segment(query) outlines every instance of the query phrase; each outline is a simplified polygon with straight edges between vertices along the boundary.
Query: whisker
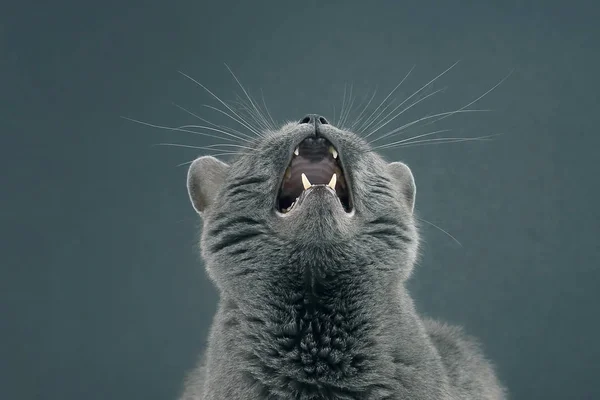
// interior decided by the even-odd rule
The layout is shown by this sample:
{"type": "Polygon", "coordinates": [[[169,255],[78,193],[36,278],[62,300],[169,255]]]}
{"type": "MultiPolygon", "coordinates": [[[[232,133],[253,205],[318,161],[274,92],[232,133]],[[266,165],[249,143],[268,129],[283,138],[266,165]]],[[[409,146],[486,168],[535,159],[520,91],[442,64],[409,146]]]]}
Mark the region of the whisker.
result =
{"type": "MultiPolygon", "coordinates": [[[[451,114],[451,115],[459,113],[478,112],[489,112],[492,110],[482,109],[472,109],[470,110],[457,110],[435,114],[423,117],[406,124],[398,128],[396,128],[389,132],[369,142],[371,144],[402,131],[409,127],[414,125],[420,122],[441,116],[447,115],[451,114]]],[[[426,124],[422,126],[429,125],[426,124]]]]}
{"type": "Polygon", "coordinates": [[[407,147],[425,145],[432,145],[441,144],[456,143],[470,141],[486,141],[491,139],[492,137],[502,135],[502,133],[498,133],[500,134],[496,134],[478,137],[470,138],[461,137],[455,138],[442,138],[428,139],[420,141],[416,141],[405,143],[400,144],[395,146],[386,147],[385,149],[402,147],[402,148],[407,147]]]}
{"type": "Polygon", "coordinates": [[[278,124],[276,122],[273,118],[267,106],[263,91],[261,88],[261,96],[263,105],[268,116],[271,122],[271,126],[273,127],[273,130],[275,130],[278,124]]]}
{"type": "Polygon", "coordinates": [[[251,104],[249,105],[247,101],[236,94],[237,103],[241,108],[241,110],[245,112],[257,125],[260,129],[265,130],[269,130],[270,128],[268,124],[264,119],[263,116],[255,112],[251,104]]]}
{"type": "MultiPolygon", "coordinates": [[[[464,110],[475,103],[491,92],[507,80],[514,71],[514,68],[503,78],[496,84],[491,88],[471,102],[456,110],[451,112],[442,113],[420,119],[413,122],[417,123],[423,120],[433,118],[440,116],[441,117],[429,122],[423,126],[429,125],[451,116],[458,113],[469,112],[475,111],[479,112],[483,111],[488,112],[493,110],[464,110]]],[[[371,142],[372,143],[378,140],[400,131],[412,125],[414,123],[409,123],[386,134],[376,139],[371,142]]]]}
{"type": "Polygon", "coordinates": [[[339,119],[336,123],[335,125],[337,126],[341,126],[341,124],[345,110],[345,106],[347,89],[347,84],[344,84],[344,90],[342,104],[341,106],[339,119]]]}
{"type": "Polygon", "coordinates": [[[251,139],[253,138],[249,136],[248,136],[241,132],[233,128],[226,126],[219,125],[211,122],[201,117],[195,113],[176,103],[171,103],[183,111],[209,125],[213,126],[213,127],[221,129],[230,133],[234,135],[246,136],[251,139]]]}
{"type": "Polygon", "coordinates": [[[232,119],[248,129],[259,136],[261,136],[259,131],[249,124],[234,111],[227,103],[222,100],[205,86],[193,78],[186,74],[181,71],[178,72],[198,85],[210,94],[214,98],[224,106],[234,115],[239,119],[234,118],[230,115],[225,112],[222,113],[229,116],[232,119]]]}
{"type": "Polygon", "coordinates": [[[333,116],[332,121],[337,127],[336,116],[336,111],[335,104],[332,105],[333,111],[333,116]]]}
{"type": "MultiPolygon", "coordinates": [[[[203,150],[215,150],[215,146],[219,145],[199,146],[189,145],[185,144],[175,143],[156,143],[155,146],[161,146],[176,147],[187,148],[203,150]]],[[[236,152],[240,154],[246,154],[243,152],[236,152]]],[[[248,148],[246,149],[253,150],[252,148],[248,148]]]]}
{"type": "MultiPolygon", "coordinates": [[[[200,125],[189,124],[187,125],[183,125],[176,128],[179,129],[179,128],[184,129],[192,128],[199,129],[207,129],[225,134],[229,136],[231,136],[239,140],[247,142],[251,142],[251,141],[230,133],[221,129],[218,129],[204,126],[200,125]]],[[[219,137],[225,140],[229,140],[231,139],[219,137]]]]}
{"type": "Polygon", "coordinates": [[[376,88],[373,93],[371,97],[367,103],[359,114],[355,120],[355,121],[350,127],[350,129],[354,130],[355,126],[360,123],[362,117],[365,112],[368,108],[375,96],[377,92],[377,88],[376,88]]]}
{"type": "MultiPolygon", "coordinates": [[[[137,120],[127,117],[122,116],[122,118],[139,124],[155,128],[160,129],[175,131],[190,133],[197,135],[212,137],[223,140],[228,140],[232,141],[234,140],[229,138],[220,136],[212,135],[208,133],[195,131],[191,130],[178,128],[159,125],[137,120]]],[[[201,127],[205,129],[222,133],[226,133],[219,130],[215,128],[207,127],[201,127]]],[[[239,138],[235,138],[239,140],[245,140],[243,139],[239,138]]]]}
{"type": "Polygon", "coordinates": [[[264,122],[266,129],[270,129],[269,123],[256,105],[240,81],[227,64],[225,64],[226,67],[234,78],[246,96],[252,107],[256,113],[258,118],[260,119],[264,122]]]}
{"type": "MultiPolygon", "coordinates": [[[[513,69],[496,84],[490,89],[474,100],[462,107],[457,110],[457,111],[461,111],[467,108],[475,103],[484,97],[495,89],[499,86],[511,76],[514,71],[514,69],[513,69]]],[[[452,114],[451,114],[439,119],[431,122],[432,123],[433,123],[451,116],[452,114]]]]}
{"type": "Polygon", "coordinates": [[[247,149],[252,151],[256,150],[255,148],[241,145],[236,144],[232,144],[223,143],[219,144],[215,144],[204,146],[207,147],[211,148],[220,147],[231,147],[247,149]]]}
{"type": "Polygon", "coordinates": [[[460,241],[459,241],[452,235],[448,232],[437,225],[431,222],[421,218],[417,217],[418,220],[426,223],[436,228],[448,236],[461,247],[463,247],[463,246],[460,241]]]}
{"type": "Polygon", "coordinates": [[[352,95],[353,93],[353,84],[351,84],[350,87],[349,95],[348,100],[348,105],[345,116],[344,117],[343,122],[340,123],[340,126],[343,130],[343,128],[347,122],[349,116],[352,111],[355,99],[354,99],[352,95]]]}
{"type": "MultiPolygon", "coordinates": [[[[224,115],[228,117],[249,129],[251,129],[246,126],[247,123],[244,121],[240,121],[225,111],[213,106],[209,105],[203,104],[203,108],[204,107],[211,109],[224,115]]],[[[253,128],[252,127],[251,132],[255,133],[257,136],[262,137],[262,134],[258,133],[260,132],[258,131],[253,128]]],[[[244,134],[244,136],[250,139],[254,139],[251,136],[244,134]]]]}
{"type": "MultiPolygon", "coordinates": [[[[402,105],[403,104],[419,93],[423,90],[428,87],[438,79],[449,71],[461,61],[457,61],[448,68],[428,82],[415,92],[404,101],[400,104],[402,105]]],[[[375,132],[372,132],[365,137],[367,137],[374,133],[375,132]]]]}
{"type": "Polygon", "coordinates": [[[403,143],[424,137],[433,135],[439,133],[451,131],[451,129],[442,129],[444,130],[439,130],[431,132],[429,132],[419,135],[408,138],[398,141],[373,147],[373,151],[374,150],[390,147],[398,144],[403,143]]]}
{"type": "MultiPolygon", "coordinates": [[[[371,120],[375,114],[402,84],[408,77],[412,72],[416,66],[417,65],[413,65],[411,68],[401,81],[396,86],[383,100],[375,109],[369,116],[361,126],[359,126],[358,130],[363,131],[364,131],[373,123],[371,122],[366,126],[362,126],[371,120]]],[[[373,120],[373,121],[377,119],[377,117],[373,120]]]]}
{"type": "Polygon", "coordinates": [[[364,129],[360,129],[364,133],[382,116],[388,109],[394,106],[394,101],[391,101],[391,102],[383,107],[377,114],[373,116],[372,120],[366,125],[364,129]]]}
{"type": "Polygon", "coordinates": [[[447,88],[443,88],[435,91],[417,100],[402,110],[391,118],[388,119],[388,117],[404,104],[410,97],[401,103],[397,106],[389,113],[384,117],[383,122],[365,137],[367,137],[375,133],[397,118],[401,115],[406,111],[423,101],[432,96],[440,92],[445,90],[447,88]]]}
{"type": "MultiPolygon", "coordinates": [[[[238,155],[242,153],[232,152],[223,152],[225,153],[221,153],[211,154],[211,156],[216,157],[222,156],[225,155],[238,155]]],[[[176,165],[176,167],[179,167],[191,164],[192,163],[197,159],[195,157],[195,159],[176,165]]]]}

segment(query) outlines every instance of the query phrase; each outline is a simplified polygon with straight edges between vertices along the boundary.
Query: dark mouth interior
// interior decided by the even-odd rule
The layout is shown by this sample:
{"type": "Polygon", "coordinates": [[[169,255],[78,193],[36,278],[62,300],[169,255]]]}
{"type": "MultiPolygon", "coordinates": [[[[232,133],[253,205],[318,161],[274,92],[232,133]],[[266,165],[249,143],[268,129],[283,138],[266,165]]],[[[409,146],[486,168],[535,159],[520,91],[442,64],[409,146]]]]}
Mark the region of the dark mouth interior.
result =
{"type": "Polygon", "coordinates": [[[302,174],[306,176],[311,185],[329,185],[334,174],[336,175],[335,190],[346,212],[349,212],[351,208],[349,190],[339,158],[337,151],[329,141],[321,137],[309,137],[300,143],[293,156],[290,163],[286,169],[278,197],[278,211],[285,213],[291,210],[304,190],[302,174]]]}

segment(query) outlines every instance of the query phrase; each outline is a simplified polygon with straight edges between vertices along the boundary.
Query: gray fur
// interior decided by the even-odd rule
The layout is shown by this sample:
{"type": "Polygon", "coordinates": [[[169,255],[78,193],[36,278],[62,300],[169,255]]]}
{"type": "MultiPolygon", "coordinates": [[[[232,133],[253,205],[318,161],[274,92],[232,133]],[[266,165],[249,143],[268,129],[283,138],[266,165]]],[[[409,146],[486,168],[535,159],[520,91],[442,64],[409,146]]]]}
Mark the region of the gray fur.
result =
{"type": "Polygon", "coordinates": [[[251,145],[254,150],[238,156],[229,166],[211,157],[201,157],[192,164],[188,178],[188,188],[194,207],[202,215],[203,225],[200,246],[208,274],[220,292],[220,302],[210,333],[207,350],[198,368],[189,375],[182,400],[262,399],[277,400],[372,399],[505,399],[505,394],[492,369],[475,343],[458,329],[420,318],[405,287],[418,254],[418,234],[413,213],[416,189],[411,170],[402,163],[387,163],[358,136],[329,125],[322,126],[321,131],[335,142],[352,185],[354,213],[350,216],[329,196],[317,192],[306,197],[301,208],[282,217],[273,208],[281,178],[296,144],[315,129],[309,124],[288,124],[275,132],[267,132],[251,145]]]}

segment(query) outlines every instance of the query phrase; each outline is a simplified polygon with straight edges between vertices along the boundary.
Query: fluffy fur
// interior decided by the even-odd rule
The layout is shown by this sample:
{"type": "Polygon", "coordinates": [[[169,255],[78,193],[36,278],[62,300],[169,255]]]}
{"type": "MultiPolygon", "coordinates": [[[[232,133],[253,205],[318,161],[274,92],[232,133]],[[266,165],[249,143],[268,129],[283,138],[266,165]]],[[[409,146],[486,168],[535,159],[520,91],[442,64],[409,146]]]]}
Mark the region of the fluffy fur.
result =
{"type": "Polygon", "coordinates": [[[199,158],[191,165],[188,176],[188,186],[191,202],[204,221],[200,244],[207,271],[220,293],[220,302],[210,333],[207,349],[198,368],[188,376],[182,400],[289,399],[303,400],[332,399],[437,399],[505,399],[505,394],[492,369],[473,340],[456,328],[420,318],[405,287],[418,253],[418,235],[413,214],[416,189],[411,170],[404,163],[387,163],[357,135],[325,124],[318,128],[335,145],[344,164],[344,171],[351,185],[354,213],[346,213],[331,195],[315,193],[307,196],[301,207],[284,216],[277,213],[274,206],[283,173],[297,144],[316,130],[313,124],[294,123],[283,126],[279,131],[267,132],[250,145],[254,150],[238,156],[230,165],[208,156],[199,158]]]}

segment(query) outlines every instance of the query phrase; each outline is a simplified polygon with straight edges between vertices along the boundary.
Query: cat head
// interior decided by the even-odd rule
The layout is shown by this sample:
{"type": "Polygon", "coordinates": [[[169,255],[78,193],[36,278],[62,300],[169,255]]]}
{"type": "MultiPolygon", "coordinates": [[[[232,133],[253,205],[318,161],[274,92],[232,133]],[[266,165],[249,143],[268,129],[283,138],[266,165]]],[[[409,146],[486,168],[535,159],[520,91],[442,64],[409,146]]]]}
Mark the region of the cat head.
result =
{"type": "Polygon", "coordinates": [[[210,276],[221,290],[238,290],[251,282],[262,282],[302,275],[301,269],[314,268],[324,276],[362,273],[372,275],[370,281],[384,282],[393,279],[407,279],[417,255],[418,237],[413,216],[416,188],[411,170],[401,162],[387,162],[369,147],[367,142],[357,134],[337,128],[320,116],[309,115],[300,121],[286,124],[276,131],[265,131],[251,142],[244,144],[245,150],[229,164],[210,156],[199,157],[190,165],[187,182],[188,192],[193,206],[203,219],[201,249],[210,276]]]}

